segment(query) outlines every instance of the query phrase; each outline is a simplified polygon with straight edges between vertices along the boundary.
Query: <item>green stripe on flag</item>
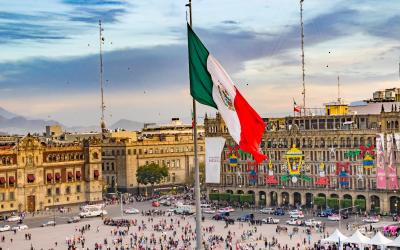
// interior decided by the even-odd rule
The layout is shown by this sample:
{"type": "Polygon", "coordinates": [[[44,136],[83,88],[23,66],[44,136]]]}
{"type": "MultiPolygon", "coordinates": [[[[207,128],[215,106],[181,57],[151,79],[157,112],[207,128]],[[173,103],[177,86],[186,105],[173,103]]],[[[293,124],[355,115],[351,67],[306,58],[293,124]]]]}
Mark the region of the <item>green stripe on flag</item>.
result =
{"type": "Polygon", "coordinates": [[[191,96],[200,103],[217,108],[217,106],[214,101],[212,95],[213,84],[212,79],[207,69],[207,59],[209,55],[208,51],[201,41],[188,24],[187,26],[188,32],[188,40],[189,62],[190,88],[191,96]]]}

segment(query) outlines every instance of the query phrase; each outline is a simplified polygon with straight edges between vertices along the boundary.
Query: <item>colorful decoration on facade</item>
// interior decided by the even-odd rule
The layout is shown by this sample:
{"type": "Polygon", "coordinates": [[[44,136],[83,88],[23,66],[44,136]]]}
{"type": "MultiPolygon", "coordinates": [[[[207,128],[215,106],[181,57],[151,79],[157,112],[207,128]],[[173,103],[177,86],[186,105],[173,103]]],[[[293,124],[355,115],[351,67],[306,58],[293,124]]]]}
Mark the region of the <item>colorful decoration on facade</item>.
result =
{"type": "Polygon", "coordinates": [[[265,182],[268,184],[278,184],[278,180],[276,180],[276,178],[274,174],[273,167],[271,159],[269,162],[267,174],[265,176],[265,182]]]}
{"type": "Polygon", "coordinates": [[[354,158],[360,155],[361,154],[361,150],[357,149],[352,149],[350,150],[349,150],[345,152],[344,151],[344,156],[347,158],[354,158]]]}
{"type": "Polygon", "coordinates": [[[349,176],[349,171],[350,163],[348,162],[343,162],[345,163],[339,162],[337,162],[336,165],[336,173],[338,176],[339,180],[339,184],[342,186],[348,186],[349,184],[350,179],[349,176]]]}
{"type": "Polygon", "coordinates": [[[365,158],[366,155],[369,155],[373,160],[375,156],[375,150],[374,152],[375,148],[374,145],[370,145],[372,146],[368,146],[366,147],[364,146],[360,146],[360,153],[362,158],[365,158]]]}
{"type": "Polygon", "coordinates": [[[316,185],[325,186],[329,184],[329,180],[327,176],[326,177],[325,164],[322,162],[321,161],[319,168],[319,177],[317,181],[315,183],[316,185]]]}
{"type": "Polygon", "coordinates": [[[298,149],[297,149],[295,145],[294,144],[290,150],[286,152],[285,156],[286,160],[287,173],[280,178],[284,181],[286,181],[290,178],[293,183],[297,183],[298,179],[300,178],[306,181],[311,181],[311,177],[305,175],[304,172],[304,155],[302,151],[298,149]]]}
{"type": "Polygon", "coordinates": [[[256,185],[257,181],[257,173],[256,169],[251,169],[249,172],[249,181],[250,185],[256,185]]]}
{"type": "Polygon", "coordinates": [[[364,169],[372,169],[374,166],[374,159],[371,155],[367,154],[366,153],[363,159],[363,165],[364,169]]]}

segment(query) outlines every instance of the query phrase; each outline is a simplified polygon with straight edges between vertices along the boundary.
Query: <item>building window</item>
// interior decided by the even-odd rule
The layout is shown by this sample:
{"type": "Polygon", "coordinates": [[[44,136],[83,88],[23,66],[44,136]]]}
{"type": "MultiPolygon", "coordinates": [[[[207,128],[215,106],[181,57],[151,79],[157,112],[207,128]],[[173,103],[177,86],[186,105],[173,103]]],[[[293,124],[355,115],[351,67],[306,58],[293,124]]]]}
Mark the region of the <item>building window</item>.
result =
{"type": "Polygon", "coordinates": [[[35,179],[35,178],[34,174],[28,174],[27,177],[27,182],[30,183],[34,183],[35,179]]]}
{"type": "Polygon", "coordinates": [[[52,194],[52,190],[53,189],[49,188],[47,190],[47,196],[51,196],[52,194]]]}
{"type": "Polygon", "coordinates": [[[15,198],[14,192],[9,192],[9,200],[14,200],[15,198]]]}
{"type": "Polygon", "coordinates": [[[99,171],[98,170],[94,170],[94,179],[97,180],[98,180],[99,175],[99,171]]]}
{"type": "Polygon", "coordinates": [[[80,198],[81,197],[77,196],[77,200],[80,200],[80,198]]]}
{"type": "Polygon", "coordinates": [[[67,177],[68,181],[72,181],[73,179],[73,173],[72,172],[68,172],[67,175],[67,177]]]}
{"type": "Polygon", "coordinates": [[[133,154],[136,155],[136,149],[133,149],[133,154]]]}
{"type": "MultiPolygon", "coordinates": [[[[60,188],[58,186],[56,189],[56,195],[60,195],[60,188]]],[[[58,202],[58,199],[57,200],[58,202]]]]}
{"type": "Polygon", "coordinates": [[[131,155],[131,149],[128,149],[128,155],[131,155]]]}
{"type": "Polygon", "coordinates": [[[67,193],[65,194],[70,194],[71,192],[70,186],[67,186],[65,192],[67,193]]]}
{"type": "Polygon", "coordinates": [[[59,173],[55,173],[55,181],[58,182],[61,180],[61,174],[59,173]]]}
{"type": "Polygon", "coordinates": [[[76,192],[79,193],[81,192],[81,187],[82,186],[78,185],[76,187],[76,192]]]}
{"type": "Polygon", "coordinates": [[[81,179],[81,172],[80,171],[76,171],[76,179],[79,180],[81,179]]]}
{"type": "Polygon", "coordinates": [[[175,183],[176,179],[175,173],[172,173],[172,183],[175,183]]]}

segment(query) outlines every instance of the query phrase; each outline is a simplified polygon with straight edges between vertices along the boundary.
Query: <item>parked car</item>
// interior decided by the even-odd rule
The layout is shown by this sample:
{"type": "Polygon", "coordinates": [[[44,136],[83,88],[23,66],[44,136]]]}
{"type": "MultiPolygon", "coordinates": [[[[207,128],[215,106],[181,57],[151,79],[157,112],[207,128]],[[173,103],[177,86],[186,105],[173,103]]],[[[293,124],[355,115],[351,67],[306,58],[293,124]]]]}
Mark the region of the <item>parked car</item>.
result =
{"type": "Polygon", "coordinates": [[[14,226],[10,229],[13,231],[19,231],[28,229],[28,226],[24,224],[21,224],[14,226]]]}
{"type": "Polygon", "coordinates": [[[227,212],[223,213],[219,213],[215,214],[212,218],[215,220],[222,220],[226,217],[229,217],[229,213],[227,212]]]}
{"type": "Polygon", "coordinates": [[[334,214],[334,213],[333,209],[328,208],[326,209],[321,211],[317,213],[317,216],[322,217],[327,217],[333,214],[334,214]]]}
{"type": "Polygon", "coordinates": [[[246,215],[238,217],[237,220],[237,221],[244,222],[250,221],[254,219],[254,214],[246,214],[246,215]]]}
{"type": "Polygon", "coordinates": [[[22,218],[19,216],[10,216],[7,220],[7,222],[16,222],[21,220],[22,218]]]}
{"type": "Polygon", "coordinates": [[[337,221],[341,220],[340,216],[337,214],[333,214],[329,216],[328,215],[328,220],[333,221],[337,221]]]}
{"type": "Polygon", "coordinates": [[[299,226],[303,224],[303,223],[302,221],[298,219],[293,218],[291,219],[287,221],[286,220],[286,224],[291,225],[299,226]]]}
{"type": "Polygon", "coordinates": [[[3,225],[5,226],[0,226],[0,232],[3,232],[11,230],[11,227],[8,225],[3,225]]]}
{"type": "Polygon", "coordinates": [[[314,219],[307,219],[309,220],[305,220],[304,224],[307,226],[315,226],[319,225],[318,226],[322,224],[322,222],[314,219]]]}
{"type": "Polygon", "coordinates": [[[211,208],[211,205],[209,204],[201,204],[201,208],[211,208]]]}
{"type": "Polygon", "coordinates": [[[125,214],[138,214],[140,211],[138,209],[132,208],[128,208],[123,211],[125,214]]]}
{"type": "Polygon", "coordinates": [[[274,208],[264,208],[260,210],[261,213],[266,214],[272,214],[276,211],[275,210],[274,208]]]}
{"type": "Polygon", "coordinates": [[[56,225],[56,222],[52,220],[50,221],[48,221],[42,224],[41,227],[54,226],[56,225]]]}
{"type": "Polygon", "coordinates": [[[229,206],[227,207],[218,209],[218,212],[220,213],[229,212],[227,213],[233,212],[236,210],[229,206]]]}
{"type": "Polygon", "coordinates": [[[280,220],[279,219],[271,218],[273,217],[268,217],[263,219],[262,218],[262,222],[266,224],[278,224],[280,220]]]}
{"type": "Polygon", "coordinates": [[[378,217],[367,217],[362,220],[362,221],[366,223],[376,223],[380,221],[378,217]]]}
{"type": "Polygon", "coordinates": [[[293,213],[288,213],[290,214],[290,218],[304,218],[304,213],[303,215],[302,211],[293,212],[291,211],[293,213]]]}
{"type": "Polygon", "coordinates": [[[216,210],[211,208],[207,208],[203,210],[203,213],[208,214],[213,214],[217,211],[216,210]]]}
{"type": "Polygon", "coordinates": [[[76,223],[82,220],[81,219],[79,216],[75,216],[70,218],[69,218],[67,222],[70,223],[76,223]]]}
{"type": "Polygon", "coordinates": [[[285,211],[281,208],[277,208],[274,212],[273,214],[278,216],[282,216],[285,215],[285,211]]]}
{"type": "Polygon", "coordinates": [[[151,203],[153,207],[159,207],[160,206],[160,202],[156,201],[154,201],[151,203]]]}

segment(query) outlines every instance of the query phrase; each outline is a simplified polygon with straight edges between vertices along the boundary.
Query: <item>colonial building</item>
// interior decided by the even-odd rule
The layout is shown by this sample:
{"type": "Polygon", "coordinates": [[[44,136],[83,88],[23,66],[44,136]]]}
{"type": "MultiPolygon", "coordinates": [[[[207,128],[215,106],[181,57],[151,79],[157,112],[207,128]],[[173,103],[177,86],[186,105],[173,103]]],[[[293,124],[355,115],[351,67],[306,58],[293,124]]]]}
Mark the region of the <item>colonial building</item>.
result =
{"type": "MultiPolygon", "coordinates": [[[[114,190],[136,192],[139,185],[136,178],[136,171],[138,167],[146,164],[153,163],[167,166],[169,170],[169,175],[159,186],[166,186],[170,187],[185,184],[191,182],[193,167],[194,156],[193,135],[191,125],[183,125],[174,120],[172,124],[159,126],[148,126],[141,131],[136,133],[126,134],[117,134],[111,135],[104,141],[102,150],[104,181],[109,190],[114,190]]],[[[199,162],[204,162],[204,130],[202,126],[199,126],[198,141],[198,148],[199,162]]]]}
{"type": "Polygon", "coordinates": [[[78,203],[89,202],[97,202],[102,200],[101,143],[99,140],[87,140],[82,143],[47,143],[36,137],[28,135],[12,143],[3,144],[0,147],[0,212],[21,211],[33,211],[42,210],[48,207],[61,206],[78,203]]]}
{"type": "Polygon", "coordinates": [[[322,197],[326,199],[349,200],[355,206],[355,200],[363,200],[366,210],[379,210],[383,212],[399,212],[400,201],[399,188],[386,184],[386,188],[377,188],[376,147],[376,138],[379,134],[383,140],[382,148],[394,147],[395,165],[394,177],[389,177],[388,168],[390,158],[387,153],[383,159],[385,168],[383,173],[386,183],[393,182],[398,183],[398,179],[400,155],[399,142],[394,139],[400,131],[399,123],[400,119],[400,106],[398,102],[372,103],[366,103],[350,107],[340,102],[326,104],[324,115],[306,115],[277,118],[264,118],[266,128],[261,145],[261,150],[268,156],[268,160],[258,165],[253,164],[252,157],[242,152],[231,151],[235,144],[229,134],[224,122],[218,113],[215,118],[206,118],[204,122],[206,137],[222,136],[228,139],[223,155],[221,170],[220,184],[207,184],[208,192],[220,192],[253,194],[257,204],[263,206],[297,205],[314,206],[314,197],[322,197]],[[233,159],[236,164],[231,164],[233,159]]]}

